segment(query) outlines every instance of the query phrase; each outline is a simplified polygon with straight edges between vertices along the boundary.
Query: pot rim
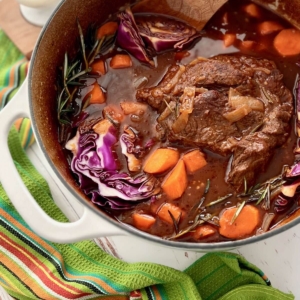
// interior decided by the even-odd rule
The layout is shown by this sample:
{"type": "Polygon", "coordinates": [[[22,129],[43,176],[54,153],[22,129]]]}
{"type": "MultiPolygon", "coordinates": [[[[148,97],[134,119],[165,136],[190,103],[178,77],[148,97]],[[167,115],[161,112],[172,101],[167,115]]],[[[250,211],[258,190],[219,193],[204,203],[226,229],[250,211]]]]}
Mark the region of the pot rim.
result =
{"type": "Polygon", "coordinates": [[[69,184],[65,184],[64,178],[57,169],[53,163],[42,142],[42,139],[36,124],[34,121],[34,115],[32,101],[32,92],[31,87],[33,68],[36,56],[39,50],[39,46],[43,41],[43,37],[47,31],[48,28],[57,13],[67,0],[63,0],[56,8],[44,26],[38,38],[32,54],[28,75],[28,99],[29,103],[30,117],[32,121],[31,123],[36,141],[43,154],[52,170],[64,186],[72,195],[76,200],[80,202],[86,207],[96,212],[99,216],[120,229],[128,232],[134,236],[137,236],[145,240],[173,248],[190,250],[195,251],[212,251],[217,250],[217,251],[237,248],[267,239],[290,229],[300,223],[300,217],[299,217],[284,225],[259,235],[249,237],[244,239],[238,240],[220,242],[206,243],[198,243],[175,241],[167,240],[157,236],[144,232],[124,223],[119,222],[106,214],[99,208],[81,197],[77,193],[69,184]]]}

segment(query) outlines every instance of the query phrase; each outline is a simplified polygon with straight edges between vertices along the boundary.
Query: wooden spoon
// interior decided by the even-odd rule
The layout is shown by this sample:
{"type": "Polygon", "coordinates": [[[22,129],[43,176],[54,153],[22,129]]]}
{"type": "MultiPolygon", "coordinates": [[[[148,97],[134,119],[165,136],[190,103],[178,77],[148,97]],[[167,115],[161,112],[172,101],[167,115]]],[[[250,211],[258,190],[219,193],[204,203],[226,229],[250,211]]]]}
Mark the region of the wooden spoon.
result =
{"type": "Polygon", "coordinates": [[[188,23],[194,27],[198,30],[200,30],[204,27],[207,22],[223,4],[227,2],[227,0],[141,0],[134,6],[133,11],[158,13],[170,15],[181,19],[188,23]]]}

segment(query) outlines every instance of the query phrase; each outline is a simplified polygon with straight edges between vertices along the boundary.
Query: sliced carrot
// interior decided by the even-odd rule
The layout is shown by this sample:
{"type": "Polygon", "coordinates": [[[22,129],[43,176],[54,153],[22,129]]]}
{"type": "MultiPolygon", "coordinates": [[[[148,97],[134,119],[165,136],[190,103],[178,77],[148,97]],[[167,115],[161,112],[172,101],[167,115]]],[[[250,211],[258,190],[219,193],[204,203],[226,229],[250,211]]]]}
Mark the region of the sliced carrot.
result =
{"type": "Polygon", "coordinates": [[[121,102],[120,105],[125,115],[134,114],[139,115],[143,115],[147,109],[147,105],[144,103],[129,101],[123,101],[125,102],[121,102]]]}
{"type": "Polygon", "coordinates": [[[244,7],[244,11],[250,16],[254,18],[260,18],[261,14],[261,12],[259,8],[256,4],[250,3],[252,4],[249,4],[245,6],[244,7]]]}
{"type": "Polygon", "coordinates": [[[172,200],[176,199],[182,196],[187,187],[188,182],[185,168],[185,164],[181,158],[176,165],[172,170],[165,178],[161,185],[162,189],[169,199],[172,200]]]}
{"type": "Polygon", "coordinates": [[[228,47],[234,44],[236,40],[236,34],[232,33],[227,33],[223,35],[225,36],[223,38],[224,42],[224,46],[227,47],[228,47]]]}
{"type": "Polygon", "coordinates": [[[291,29],[285,29],[279,32],[276,36],[273,43],[274,47],[280,55],[285,56],[291,56],[296,55],[300,53],[300,32],[299,30],[290,28],[291,29]]]}
{"type": "Polygon", "coordinates": [[[217,229],[211,225],[205,224],[207,225],[201,225],[196,228],[194,233],[193,234],[193,238],[196,240],[198,240],[206,238],[213,235],[217,233],[217,229]]]}
{"type": "Polygon", "coordinates": [[[118,69],[131,67],[132,65],[132,61],[129,55],[125,54],[117,54],[111,59],[110,63],[110,67],[114,69],[118,69]]]}
{"type": "Polygon", "coordinates": [[[191,151],[183,155],[182,158],[185,164],[186,169],[188,173],[193,173],[198,170],[205,166],[207,163],[202,152],[197,149],[192,151],[191,151]]]}
{"type": "Polygon", "coordinates": [[[95,83],[93,88],[91,92],[88,95],[89,98],[90,96],[89,104],[101,104],[105,103],[106,99],[105,95],[103,91],[99,85],[99,84],[95,83]]]}
{"type": "Polygon", "coordinates": [[[107,22],[98,29],[97,34],[97,39],[100,39],[105,36],[114,35],[118,28],[118,23],[116,22],[107,22]]]}
{"type": "Polygon", "coordinates": [[[170,214],[171,213],[176,221],[178,221],[181,216],[182,212],[182,210],[177,206],[169,203],[165,203],[160,209],[157,214],[160,219],[170,224],[173,224],[173,220],[170,214]]]}
{"type": "Polygon", "coordinates": [[[175,166],[179,159],[179,153],[176,149],[164,148],[159,148],[154,151],[147,159],[144,165],[143,169],[145,172],[153,174],[160,173],[164,172],[171,168],[175,166]]]}
{"type": "Polygon", "coordinates": [[[100,75],[105,75],[106,73],[106,67],[105,62],[101,59],[99,60],[98,60],[93,63],[91,67],[92,67],[91,73],[97,74],[100,75]]]}
{"type": "Polygon", "coordinates": [[[265,21],[261,23],[260,23],[257,28],[258,32],[262,35],[266,35],[282,30],[284,27],[280,24],[274,21],[265,21]]]}
{"type": "Polygon", "coordinates": [[[157,219],[152,216],[147,214],[133,213],[132,215],[133,225],[137,228],[141,230],[145,230],[149,229],[155,222],[156,220],[157,219]]]}
{"type": "Polygon", "coordinates": [[[232,224],[232,220],[238,208],[234,207],[227,209],[221,214],[219,222],[220,227],[219,231],[221,235],[231,239],[241,239],[251,235],[259,225],[261,221],[259,210],[255,206],[251,205],[247,205],[243,207],[240,213],[232,224]]]}

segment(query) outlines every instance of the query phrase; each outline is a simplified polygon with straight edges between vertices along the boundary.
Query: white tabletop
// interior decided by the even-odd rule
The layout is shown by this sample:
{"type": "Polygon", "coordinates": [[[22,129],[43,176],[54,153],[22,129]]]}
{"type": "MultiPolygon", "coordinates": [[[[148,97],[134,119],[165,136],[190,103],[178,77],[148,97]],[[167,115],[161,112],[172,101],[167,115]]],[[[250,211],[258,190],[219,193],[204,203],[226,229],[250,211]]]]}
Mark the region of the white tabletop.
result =
{"type": "MultiPolygon", "coordinates": [[[[232,251],[242,255],[249,261],[259,267],[271,280],[272,286],[284,292],[291,292],[295,295],[295,299],[300,299],[300,225],[299,225],[276,236],[254,244],[242,247],[232,251]]],[[[178,269],[183,270],[197,259],[203,255],[203,253],[172,249],[168,248],[131,236],[119,236],[96,239],[96,242],[105,250],[111,254],[120,258],[128,262],[153,262],[158,263],[178,269]]],[[[81,204],[68,194],[64,188],[56,183],[53,178],[55,177],[42,154],[37,145],[35,143],[27,152],[29,157],[39,171],[47,180],[53,195],[54,199],[70,220],[76,220],[81,213],[82,209],[81,204]]],[[[0,290],[0,299],[8,299],[4,292],[0,290]]]]}

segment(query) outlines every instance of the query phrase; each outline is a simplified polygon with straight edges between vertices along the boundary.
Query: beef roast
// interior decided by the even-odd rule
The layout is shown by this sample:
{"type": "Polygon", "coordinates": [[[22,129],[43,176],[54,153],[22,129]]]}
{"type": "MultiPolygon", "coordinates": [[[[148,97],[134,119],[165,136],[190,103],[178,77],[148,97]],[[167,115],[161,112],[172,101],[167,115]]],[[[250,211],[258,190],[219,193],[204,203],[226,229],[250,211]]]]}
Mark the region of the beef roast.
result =
{"type": "Polygon", "coordinates": [[[222,155],[233,155],[229,172],[226,180],[238,190],[242,187],[245,178],[249,184],[253,184],[257,173],[264,170],[275,149],[285,143],[293,108],[292,94],[284,85],[282,81],[283,76],[276,67],[275,63],[269,60],[239,55],[220,55],[209,59],[199,58],[187,65],[172,65],[158,86],[137,90],[137,100],[146,102],[160,113],[158,121],[167,139],[172,142],[179,142],[184,145],[201,147],[222,155]],[[241,118],[235,121],[227,117],[237,109],[248,109],[241,118]],[[234,91],[239,100],[246,103],[234,108],[228,93],[234,91]],[[249,99],[253,100],[260,104],[259,109],[249,107],[249,99]],[[184,101],[188,101],[190,110],[186,110],[184,101]]]}

